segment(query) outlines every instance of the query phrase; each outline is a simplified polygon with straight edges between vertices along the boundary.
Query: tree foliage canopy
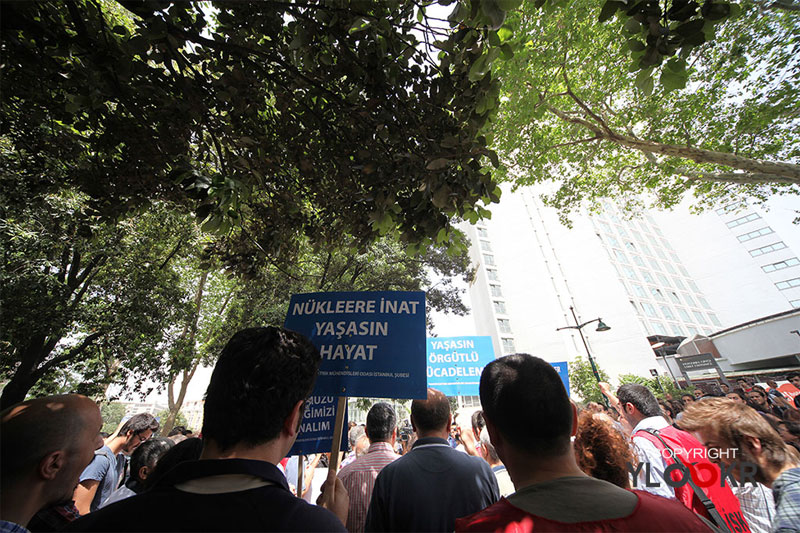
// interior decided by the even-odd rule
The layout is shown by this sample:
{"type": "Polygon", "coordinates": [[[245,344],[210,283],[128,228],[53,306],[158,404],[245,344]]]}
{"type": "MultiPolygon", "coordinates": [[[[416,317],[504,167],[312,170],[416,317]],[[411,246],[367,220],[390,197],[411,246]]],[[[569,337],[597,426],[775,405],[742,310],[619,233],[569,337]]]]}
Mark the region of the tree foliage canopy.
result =
{"type": "Polygon", "coordinates": [[[598,199],[609,196],[636,210],[645,192],[649,202],[661,207],[674,206],[687,192],[696,195],[698,206],[748,197],[763,199],[772,194],[797,193],[800,182],[800,18],[795,10],[766,10],[750,1],[734,7],[718,2],[673,1],[669,10],[656,2],[596,2],[572,0],[547,2],[540,8],[528,2],[507,21],[522,45],[511,60],[498,64],[498,75],[503,84],[501,112],[496,123],[495,146],[509,166],[509,175],[522,185],[552,181],[556,184],[548,199],[565,217],[582,205],[597,206],[598,199]]]}
{"type": "Polygon", "coordinates": [[[12,144],[12,157],[45,161],[61,170],[55,178],[43,173],[35,185],[42,188],[70,185],[90,196],[99,214],[114,217],[153,199],[168,200],[194,208],[205,230],[225,234],[232,228],[257,220],[259,231],[251,236],[261,248],[290,255],[301,237],[320,244],[346,233],[365,243],[397,229],[405,242],[427,244],[448,239],[453,216],[476,220],[486,212],[483,206],[498,200],[499,190],[484,162],[495,158],[484,135],[489,118],[497,110],[499,87],[490,72],[491,61],[499,56],[502,43],[496,31],[505,15],[498,2],[462,2],[450,21],[432,19],[425,14],[426,3],[411,0],[295,2],[161,2],[78,0],[66,2],[2,3],[3,90],[3,134],[12,144]]]}

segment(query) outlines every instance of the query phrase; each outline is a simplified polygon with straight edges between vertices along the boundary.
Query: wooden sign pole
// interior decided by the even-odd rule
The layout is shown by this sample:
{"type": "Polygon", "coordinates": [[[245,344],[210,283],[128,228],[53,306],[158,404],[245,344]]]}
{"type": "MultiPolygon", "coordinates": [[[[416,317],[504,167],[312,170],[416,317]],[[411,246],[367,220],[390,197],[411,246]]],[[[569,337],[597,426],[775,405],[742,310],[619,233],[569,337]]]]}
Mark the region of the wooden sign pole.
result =
{"type": "Polygon", "coordinates": [[[338,399],[331,451],[331,454],[329,464],[329,478],[331,472],[335,475],[338,470],[341,458],[340,448],[344,429],[344,423],[347,406],[347,396],[338,397],[338,399]]]}
{"type": "Polygon", "coordinates": [[[301,454],[299,454],[297,464],[297,497],[302,498],[303,494],[304,470],[304,456],[301,454]]]}

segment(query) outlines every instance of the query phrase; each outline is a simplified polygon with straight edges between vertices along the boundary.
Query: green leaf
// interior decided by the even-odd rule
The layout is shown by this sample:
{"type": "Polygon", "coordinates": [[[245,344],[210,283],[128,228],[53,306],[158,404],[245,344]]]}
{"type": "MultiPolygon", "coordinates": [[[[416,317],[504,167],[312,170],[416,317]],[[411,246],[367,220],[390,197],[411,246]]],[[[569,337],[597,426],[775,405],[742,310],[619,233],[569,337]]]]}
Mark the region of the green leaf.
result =
{"type": "Polygon", "coordinates": [[[623,27],[625,31],[632,34],[636,34],[641,31],[642,25],[635,19],[632,18],[627,21],[623,27]]]}
{"type": "Polygon", "coordinates": [[[607,0],[603,6],[599,15],[598,21],[602,23],[610,19],[623,4],[623,3],[618,1],[612,0],[607,0]]]}
{"type": "Polygon", "coordinates": [[[647,95],[651,94],[654,87],[654,83],[652,77],[652,72],[649,68],[644,70],[640,71],[635,80],[635,84],[637,88],[647,95]]]}
{"type": "Polygon", "coordinates": [[[497,6],[504,11],[508,12],[517,8],[522,4],[522,0],[497,0],[497,6]]]}
{"type": "Polygon", "coordinates": [[[505,25],[497,30],[497,34],[501,41],[501,42],[505,42],[513,37],[513,30],[509,26],[505,25]]]}
{"type": "Polygon", "coordinates": [[[439,170],[443,169],[447,167],[451,164],[451,160],[446,158],[438,158],[429,162],[426,166],[426,170],[439,170]]]}
{"type": "Polygon", "coordinates": [[[631,51],[636,52],[640,52],[646,49],[646,45],[637,39],[629,39],[626,44],[631,51]]]}
{"type": "Polygon", "coordinates": [[[483,54],[473,63],[469,70],[468,75],[468,79],[473,82],[477,81],[484,77],[489,67],[487,65],[488,59],[488,55],[483,54]]]}
{"type": "Polygon", "coordinates": [[[660,81],[662,85],[667,92],[684,88],[686,84],[688,77],[686,73],[677,73],[668,69],[664,69],[660,77],[660,81]]]}

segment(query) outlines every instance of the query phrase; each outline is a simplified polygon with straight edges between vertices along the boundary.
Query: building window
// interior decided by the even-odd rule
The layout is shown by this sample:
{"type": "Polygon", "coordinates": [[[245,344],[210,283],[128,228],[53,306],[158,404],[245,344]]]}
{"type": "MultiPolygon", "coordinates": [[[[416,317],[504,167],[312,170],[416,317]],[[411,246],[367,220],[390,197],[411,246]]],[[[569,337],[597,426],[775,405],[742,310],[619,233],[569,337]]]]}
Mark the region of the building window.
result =
{"type": "Polygon", "coordinates": [[[656,320],[652,320],[651,322],[653,326],[653,332],[656,334],[666,335],[668,333],[667,332],[664,326],[660,321],[656,320]]]}
{"type": "Polygon", "coordinates": [[[708,324],[708,321],[707,321],[702,313],[698,311],[693,311],[693,313],[696,318],[698,323],[703,324],[708,324]]]}
{"type": "Polygon", "coordinates": [[[683,293],[684,300],[691,306],[693,307],[697,307],[697,305],[692,297],[687,293],[683,293]]]}
{"type": "Polygon", "coordinates": [[[669,291],[670,298],[674,304],[675,303],[678,304],[682,303],[679,298],[676,292],[672,291],[669,291]]]}
{"type": "Polygon", "coordinates": [[[490,291],[492,296],[495,297],[502,297],[502,295],[501,286],[496,284],[490,284],[490,291]]]}
{"type": "Polygon", "coordinates": [[[622,251],[618,250],[614,250],[615,257],[616,255],[617,260],[623,263],[629,263],[629,262],[626,255],[622,251]]]}
{"type": "Polygon", "coordinates": [[[777,288],[781,290],[785,290],[790,289],[796,287],[800,287],[800,276],[799,278],[795,278],[778,282],[775,284],[777,288]]]}
{"type": "Polygon", "coordinates": [[[499,279],[497,270],[493,269],[486,269],[486,271],[488,279],[494,281],[498,281],[499,279]]]}
{"type": "Polygon", "coordinates": [[[622,268],[626,277],[629,279],[635,280],[638,279],[633,269],[625,265],[624,264],[622,268]]]}
{"type": "Polygon", "coordinates": [[[638,307],[633,300],[629,300],[630,303],[634,309],[637,315],[640,315],[641,313],[638,307]]]}
{"type": "Polygon", "coordinates": [[[674,320],[675,318],[671,310],[667,306],[661,305],[660,308],[664,317],[670,320],[674,320]]]}
{"type": "Polygon", "coordinates": [[[504,353],[511,353],[515,352],[515,347],[514,340],[511,338],[502,338],[502,342],[503,348],[504,353]]]}
{"type": "Polygon", "coordinates": [[[693,280],[689,279],[688,282],[688,283],[690,287],[695,293],[699,293],[701,291],[693,280]]]}
{"type": "Polygon", "coordinates": [[[768,226],[737,236],[738,242],[744,242],[766,235],[770,234],[775,232],[768,226]]]}
{"type": "Polygon", "coordinates": [[[493,301],[494,308],[496,313],[501,314],[507,314],[506,309],[505,303],[501,301],[493,301]]]}
{"type": "Polygon", "coordinates": [[[678,313],[682,319],[686,322],[690,322],[692,320],[691,319],[688,313],[685,309],[678,307],[677,309],[678,313]]]}
{"type": "Polygon", "coordinates": [[[716,315],[712,313],[708,313],[708,315],[712,323],[713,324],[718,327],[721,327],[721,323],[720,322],[716,315]]]}
{"type": "Polygon", "coordinates": [[[678,264],[678,267],[680,271],[684,276],[689,277],[689,274],[687,270],[680,264],[678,264]]]}
{"type": "Polygon", "coordinates": [[[786,246],[783,242],[779,241],[770,245],[768,245],[749,251],[749,252],[752,257],[756,257],[765,254],[778,250],[786,248],[786,246]]]}
{"type": "Polygon", "coordinates": [[[637,251],[636,247],[633,242],[629,241],[628,240],[625,244],[625,247],[629,250],[637,251]]]}
{"type": "Polygon", "coordinates": [[[496,264],[495,263],[493,255],[485,254],[482,256],[484,257],[484,261],[486,265],[494,266],[496,264]]]}
{"type": "Polygon", "coordinates": [[[607,235],[607,240],[608,242],[611,246],[616,248],[619,247],[619,243],[617,239],[614,237],[609,235],[608,237],[607,235]]]}
{"type": "Polygon", "coordinates": [[[710,309],[711,307],[710,305],[704,297],[700,296],[698,296],[698,302],[699,300],[701,306],[706,309],[710,309]]]}
{"type": "Polygon", "coordinates": [[[644,280],[649,283],[654,283],[654,280],[650,273],[644,270],[641,270],[641,275],[644,280]]]}
{"type": "Polygon", "coordinates": [[[499,328],[502,333],[511,333],[510,321],[507,319],[497,319],[498,325],[499,328]]]}
{"type": "Polygon", "coordinates": [[[790,305],[794,308],[800,308],[800,299],[795,299],[797,300],[792,300],[790,301],[790,305]]]}
{"type": "Polygon", "coordinates": [[[661,269],[659,263],[655,258],[649,257],[648,260],[651,265],[654,269],[659,270],[661,269]]]}
{"type": "Polygon", "coordinates": [[[480,246],[483,251],[487,251],[490,252],[492,251],[491,246],[489,241],[482,240],[481,242],[480,240],[480,246]]]}
{"type": "Polygon", "coordinates": [[[646,293],[644,289],[639,285],[635,284],[631,284],[632,287],[636,295],[642,298],[646,298],[646,293]]]}
{"type": "Polygon", "coordinates": [[[656,312],[655,308],[650,304],[646,302],[642,302],[642,307],[644,310],[646,315],[652,317],[658,317],[658,314],[656,312]]]}
{"type": "Polygon", "coordinates": [[[737,218],[726,223],[728,228],[733,228],[740,225],[755,220],[762,218],[756,213],[750,213],[750,214],[737,218]]]}
{"type": "Polygon", "coordinates": [[[632,257],[635,264],[641,267],[643,267],[645,266],[644,262],[641,257],[637,255],[633,255],[632,257]]]}
{"type": "Polygon", "coordinates": [[[665,287],[669,287],[671,286],[667,277],[663,274],[659,272],[658,274],[657,272],[657,276],[661,282],[665,287]]]}
{"type": "Polygon", "coordinates": [[[656,300],[665,301],[665,299],[662,293],[659,289],[651,287],[650,289],[651,293],[656,300]]]}
{"type": "Polygon", "coordinates": [[[674,275],[677,275],[677,272],[671,263],[672,262],[668,262],[664,264],[666,265],[665,266],[667,270],[667,271],[674,275]]]}
{"type": "Polygon", "coordinates": [[[674,323],[670,323],[670,327],[673,334],[673,335],[680,336],[685,336],[685,334],[683,330],[679,324],[674,323]]]}
{"type": "Polygon", "coordinates": [[[776,271],[777,270],[781,270],[793,266],[800,264],[800,259],[799,261],[797,257],[793,257],[785,260],[767,265],[762,266],[762,270],[767,273],[776,271]]]}
{"type": "Polygon", "coordinates": [[[662,260],[666,261],[668,260],[665,254],[660,247],[657,247],[656,249],[656,253],[662,260]]]}
{"type": "Polygon", "coordinates": [[[645,244],[641,244],[640,247],[643,252],[648,255],[651,256],[653,255],[652,252],[649,247],[645,244]]]}
{"type": "Polygon", "coordinates": [[[480,238],[488,238],[488,233],[487,229],[483,228],[478,228],[478,234],[480,238]]]}
{"type": "Polygon", "coordinates": [[[683,290],[687,290],[685,286],[679,278],[675,277],[673,277],[673,281],[676,287],[683,290]]]}

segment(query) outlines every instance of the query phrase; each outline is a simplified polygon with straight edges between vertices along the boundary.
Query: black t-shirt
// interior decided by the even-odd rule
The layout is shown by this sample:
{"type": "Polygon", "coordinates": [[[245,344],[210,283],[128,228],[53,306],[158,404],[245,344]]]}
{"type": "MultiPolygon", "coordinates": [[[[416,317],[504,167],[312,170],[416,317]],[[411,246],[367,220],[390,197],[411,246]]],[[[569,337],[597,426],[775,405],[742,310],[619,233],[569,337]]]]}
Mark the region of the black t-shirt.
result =
{"type": "Polygon", "coordinates": [[[346,531],[342,523],[326,509],[308,503],[290,493],[285,477],[274,465],[262,461],[239,459],[192,461],[179,464],[152,489],[89,514],[70,524],[66,531],[322,531],[346,531]],[[198,493],[189,485],[213,481],[217,491],[228,480],[234,488],[237,480],[249,481],[251,485],[264,485],[231,492],[198,493]]]}

